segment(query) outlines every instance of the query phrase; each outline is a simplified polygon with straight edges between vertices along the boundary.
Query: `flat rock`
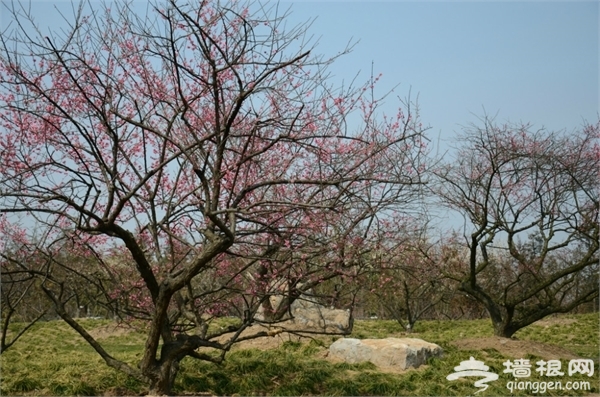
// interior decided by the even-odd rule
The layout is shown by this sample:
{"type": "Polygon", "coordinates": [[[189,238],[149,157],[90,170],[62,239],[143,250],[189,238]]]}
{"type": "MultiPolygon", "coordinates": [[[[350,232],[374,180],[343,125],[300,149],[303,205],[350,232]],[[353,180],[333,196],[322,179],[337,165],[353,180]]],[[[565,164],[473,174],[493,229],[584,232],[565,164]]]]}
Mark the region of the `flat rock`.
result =
{"type": "Polygon", "coordinates": [[[341,360],[348,363],[359,363],[369,361],[380,367],[393,367],[399,369],[417,368],[426,363],[430,357],[438,357],[442,355],[443,351],[441,347],[437,345],[420,339],[410,338],[362,339],[342,338],[333,343],[329,349],[329,357],[341,360]]]}

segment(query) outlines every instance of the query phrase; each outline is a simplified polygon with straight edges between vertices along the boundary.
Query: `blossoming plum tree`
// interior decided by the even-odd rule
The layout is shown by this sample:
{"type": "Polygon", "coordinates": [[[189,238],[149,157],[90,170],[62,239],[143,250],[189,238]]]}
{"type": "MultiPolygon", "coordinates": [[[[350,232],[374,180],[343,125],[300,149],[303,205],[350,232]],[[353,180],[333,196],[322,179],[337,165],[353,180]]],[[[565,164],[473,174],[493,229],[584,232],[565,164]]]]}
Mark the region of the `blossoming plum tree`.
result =
{"type": "Polygon", "coordinates": [[[436,171],[440,180],[438,193],[446,205],[460,212],[465,217],[464,244],[468,249],[468,258],[464,258],[460,289],[483,304],[489,313],[497,336],[510,337],[518,330],[552,313],[567,312],[581,304],[598,298],[599,203],[597,182],[600,165],[600,149],[598,145],[600,123],[584,125],[580,130],[569,133],[549,133],[543,130],[535,131],[528,125],[499,125],[486,116],[482,125],[467,129],[461,138],[457,159],[436,171]]]}
{"type": "Polygon", "coordinates": [[[149,384],[151,394],[169,394],[182,359],[188,357],[220,362],[235,342],[267,333],[241,334],[256,321],[254,314],[274,293],[286,296],[268,319],[276,322],[303,292],[310,293],[319,283],[340,276],[350,277],[356,272],[357,259],[367,252],[380,221],[416,200],[424,169],[424,130],[410,101],[401,103],[395,116],[377,118],[379,101],[370,93],[376,78],[363,85],[337,86],[330,83],[326,67],[336,59],[316,55],[313,43],[306,36],[307,25],[286,27],[286,13],[257,4],[199,1],[184,3],[173,0],[149,6],[144,16],[130,3],[118,2],[100,10],[83,3],[61,33],[45,35],[24,8],[7,8],[13,23],[2,33],[0,55],[0,208],[2,233],[20,241],[42,261],[29,262],[26,258],[7,258],[22,271],[35,276],[58,314],[100,354],[107,364],[149,384]],[[64,308],[71,296],[69,284],[61,275],[74,269],[62,253],[66,250],[89,259],[86,277],[100,275],[113,283],[96,282],[107,304],[118,302],[126,315],[147,320],[147,340],[137,368],[115,358],[64,308]],[[238,321],[227,329],[211,333],[207,324],[212,315],[237,315],[238,321]],[[205,354],[199,348],[216,349],[221,355],[205,354]]]}

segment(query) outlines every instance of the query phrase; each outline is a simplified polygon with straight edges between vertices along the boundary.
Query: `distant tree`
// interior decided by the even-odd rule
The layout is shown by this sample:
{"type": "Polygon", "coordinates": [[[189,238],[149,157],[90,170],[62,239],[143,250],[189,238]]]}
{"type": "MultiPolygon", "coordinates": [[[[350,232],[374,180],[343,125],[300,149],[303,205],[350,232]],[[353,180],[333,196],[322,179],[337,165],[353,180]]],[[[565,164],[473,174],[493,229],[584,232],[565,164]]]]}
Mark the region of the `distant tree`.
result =
{"type": "Polygon", "coordinates": [[[454,160],[438,171],[439,183],[438,193],[445,204],[461,213],[465,217],[464,241],[469,253],[464,257],[464,271],[460,290],[477,300],[487,308],[497,336],[510,337],[518,330],[552,313],[567,312],[598,297],[598,244],[599,234],[598,213],[599,205],[597,180],[600,167],[600,150],[598,144],[600,124],[585,125],[581,130],[570,133],[548,133],[542,130],[534,132],[529,125],[497,125],[492,119],[484,118],[482,127],[474,126],[466,129],[458,139],[461,143],[454,160]],[[593,281],[584,284],[579,281],[584,274],[593,276],[593,281]]]}
{"type": "Polygon", "coordinates": [[[0,317],[1,321],[0,338],[0,355],[8,349],[20,338],[39,320],[47,314],[51,306],[45,297],[41,294],[36,285],[38,279],[27,271],[21,271],[17,265],[20,258],[25,252],[16,245],[9,243],[8,236],[4,235],[4,241],[0,242],[0,317]],[[9,330],[9,326],[17,321],[21,325],[18,330],[9,330]],[[7,258],[16,258],[11,261],[7,258]]]}
{"type": "Polygon", "coordinates": [[[112,312],[109,293],[115,280],[110,280],[102,266],[97,266],[99,257],[90,248],[86,250],[81,246],[64,239],[53,239],[51,247],[47,245],[44,236],[28,235],[27,230],[7,222],[5,218],[0,218],[0,228],[4,240],[0,252],[1,296],[1,305],[2,331],[0,343],[3,352],[10,347],[32,326],[39,320],[55,319],[57,315],[51,302],[43,291],[43,287],[54,280],[60,280],[62,293],[61,300],[68,314],[75,317],[100,314],[107,315],[112,312]],[[8,333],[10,323],[21,323],[15,326],[18,331],[8,333]],[[41,251],[39,247],[48,247],[41,251]]]}
{"type": "Polygon", "coordinates": [[[376,117],[379,100],[371,96],[375,78],[363,85],[336,87],[329,82],[327,66],[336,59],[315,55],[304,25],[290,28],[277,6],[199,1],[186,4],[173,0],[148,6],[145,16],[131,8],[133,3],[118,2],[99,10],[83,3],[61,33],[46,36],[18,2],[4,7],[12,22],[0,37],[0,212],[5,214],[1,232],[33,230],[44,238],[37,240],[25,232],[26,244],[44,261],[36,263],[7,254],[6,258],[36,277],[57,313],[95,349],[108,365],[147,383],[151,394],[169,394],[183,357],[220,362],[235,342],[269,334],[263,331],[241,336],[256,320],[254,313],[275,293],[285,296],[268,321],[278,322],[295,299],[326,280],[354,275],[380,221],[391,213],[399,213],[416,198],[423,172],[424,137],[417,110],[407,100],[393,117],[376,117]],[[75,271],[63,255],[66,249],[72,257],[86,258],[88,270],[77,275],[90,280],[117,315],[146,319],[147,340],[137,367],[115,358],[70,315],[67,305],[74,295],[67,274],[75,271]],[[238,322],[221,332],[209,333],[206,322],[222,314],[236,315],[238,322]],[[218,354],[203,353],[198,348],[214,349],[218,354]]]}
{"type": "Polygon", "coordinates": [[[445,279],[443,272],[443,262],[442,247],[437,243],[431,243],[426,236],[427,226],[399,231],[395,239],[388,238],[385,249],[381,250],[373,258],[374,265],[369,278],[370,284],[370,293],[376,296],[387,317],[395,320],[408,332],[412,332],[417,321],[433,313],[436,306],[451,294],[451,286],[445,279]],[[392,246],[389,242],[395,240],[396,244],[392,246]]]}

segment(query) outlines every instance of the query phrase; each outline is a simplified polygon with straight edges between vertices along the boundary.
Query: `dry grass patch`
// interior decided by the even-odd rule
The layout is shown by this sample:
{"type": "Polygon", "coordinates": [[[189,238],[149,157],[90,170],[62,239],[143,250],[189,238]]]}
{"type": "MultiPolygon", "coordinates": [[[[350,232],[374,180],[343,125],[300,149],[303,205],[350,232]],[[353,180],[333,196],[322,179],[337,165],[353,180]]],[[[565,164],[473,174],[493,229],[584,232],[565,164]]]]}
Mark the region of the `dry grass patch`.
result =
{"type": "Polygon", "coordinates": [[[581,358],[569,350],[555,345],[551,345],[534,341],[520,340],[498,337],[493,337],[464,339],[453,341],[451,344],[461,350],[484,351],[490,349],[494,349],[503,355],[513,359],[519,359],[531,355],[547,360],[554,359],[565,359],[567,360],[581,358]]]}

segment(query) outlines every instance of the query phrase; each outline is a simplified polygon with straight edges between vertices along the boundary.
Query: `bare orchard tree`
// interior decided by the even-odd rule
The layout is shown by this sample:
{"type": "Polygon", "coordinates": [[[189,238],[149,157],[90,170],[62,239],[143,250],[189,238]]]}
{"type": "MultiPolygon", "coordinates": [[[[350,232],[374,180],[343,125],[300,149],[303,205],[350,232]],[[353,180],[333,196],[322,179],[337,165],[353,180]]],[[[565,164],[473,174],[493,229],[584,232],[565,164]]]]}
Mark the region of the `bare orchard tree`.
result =
{"type": "Polygon", "coordinates": [[[443,260],[442,247],[439,242],[431,242],[427,235],[428,224],[421,222],[412,222],[414,226],[410,229],[403,227],[397,229],[396,233],[386,235],[380,250],[373,257],[369,277],[371,294],[376,296],[387,317],[396,320],[406,332],[412,332],[417,321],[433,314],[436,306],[446,299],[451,291],[442,271],[443,260]]]}
{"type": "Polygon", "coordinates": [[[254,314],[273,293],[271,280],[285,280],[284,305],[275,309],[274,322],[301,293],[326,280],[353,272],[357,258],[368,248],[372,227],[387,213],[402,211],[402,206],[418,197],[413,191],[422,183],[424,138],[417,111],[406,102],[392,117],[377,119],[378,100],[370,95],[376,78],[363,85],[334,86],[328,78],[327,66],[336,59],[319,56],[307,35],[307,25],[288,27],[277,6],[222,2],[169,0],[147,6],[146,14],[132,3],[116,2],[109,8],[94,8],[96,3],[82,4],[64,24],[64,30],[48,36],[17,3],[3,10],[12,20],[0,38],[0,212],[5,214],[1,232],[18,233],[43,262],[32,263],[25,258],[6,258],[36,277],[59,315],[89,343],[108,365],[147,383],[151,394],[169,394],[183,357],[220,362],[235,342],[269,334],[264,331],[241,335],[256,320],[254,314]],[[96,286],[107,304],[119,303],[119,312],[147,320],[147,340],[137,367],[114,358],[69,312],[67,305],[72,296],[68,283],[61,275],[71,269],[61,254],[65,250],[89,259],[91,270],[80,274],[97,276],[96,286]],[[238,320],[223,332],[207,333],[206,320],[222,314],[235,314],[238,320]],[[35,229],[42,238],[36,243],[26,231],[35,229]],[[119,280],[111,291],[102,280],[119,280]],[[217,354],[202,353],[198,348],[213,349],[217,354]]]}
{"type": "Polygon", "coordinates": [[[469,128],[458,138],[461,143],[453,163],[449,163],[437,173],[440,181],[438,193],[446,205],[460,212],[465,218],[464,241],[468,249],[468,256],[464,258],[464,271],[460,289],[483,304],[489,313],[497,336],[510,337],[518,330],[552,313],[567,312],[598,297],[598,262],[599,228],[598,219],[599,203],[597,185],[600,154],[597,141],[600,130],[600,124],[585,125],[580,130],[569,133],[548,133],[542,130],[534,132],[529,125],[498,125],[486,117],[482,125],[469,128]],[[595,282],[581,283],[582,274],[593,274],[595,282]]]}

